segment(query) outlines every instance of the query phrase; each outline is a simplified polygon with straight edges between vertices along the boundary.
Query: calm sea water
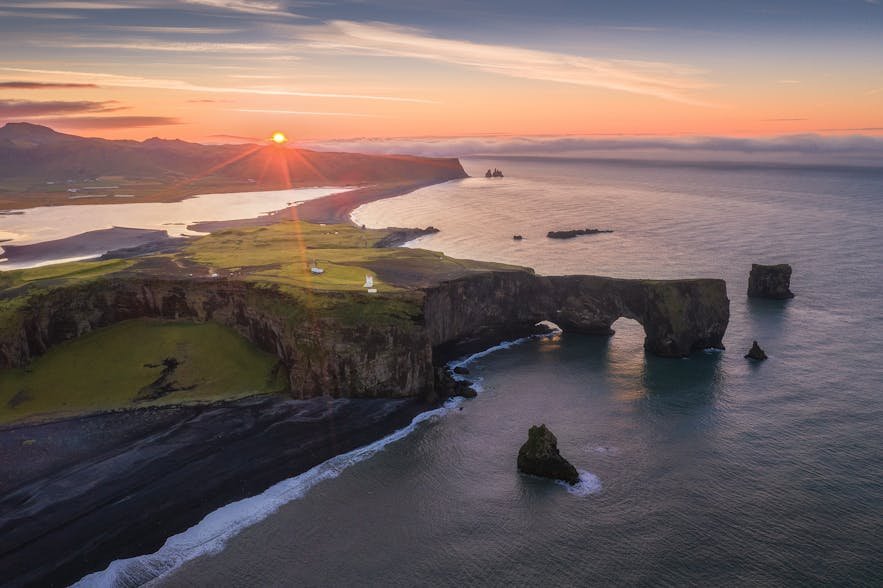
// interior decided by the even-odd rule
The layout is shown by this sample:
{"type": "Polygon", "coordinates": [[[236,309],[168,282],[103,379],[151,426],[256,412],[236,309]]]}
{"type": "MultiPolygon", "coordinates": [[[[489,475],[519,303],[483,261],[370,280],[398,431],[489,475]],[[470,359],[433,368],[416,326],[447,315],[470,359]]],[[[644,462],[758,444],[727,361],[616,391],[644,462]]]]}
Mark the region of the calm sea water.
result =
{"type": "Polygon", "coordinates": [[[453,255],[529,265],[544,273],[592,273],[626,277],[722,277],[727,279],[732,315],[723,353],[699,353],[683,361],[645,356],[640,325],[621,319],[612,338],[566,335],[522,342],[473,359],[468,365],[483,390],[477,399],[448,406],[365,454],[344,456],[327,472],[309,472],[291,482],[298,488],[259,516],[245,514],[217,528],[193,529],[177,539],[191,551],[171,547],[161,556],[176,565],[194,553],[203,553],[164,578],[164,585],[589,585],[880,585],[883,581],[883,399],[883,172],[639,165],[499,159],[465,161],[467,170],[478,177],[488,167],[502,167],[507,178],[456,181],[364,207],[355,217],[370,226],[437,226],[442,231],[416,244],[453,255]],[[517,474],[514,459],[530,425],[545,423],[558,435],[560,451],[584,474],[577,490],[517,474]],[[745,294],[750,263],[791,262],[793,301],[749,301],[745,294]],[[560,241],[545,239],[547,230],[585,227],[613,228],[615,233],[560,241]],[[741,357],[756,338],[771,358],[756,365],[741,357]]]}

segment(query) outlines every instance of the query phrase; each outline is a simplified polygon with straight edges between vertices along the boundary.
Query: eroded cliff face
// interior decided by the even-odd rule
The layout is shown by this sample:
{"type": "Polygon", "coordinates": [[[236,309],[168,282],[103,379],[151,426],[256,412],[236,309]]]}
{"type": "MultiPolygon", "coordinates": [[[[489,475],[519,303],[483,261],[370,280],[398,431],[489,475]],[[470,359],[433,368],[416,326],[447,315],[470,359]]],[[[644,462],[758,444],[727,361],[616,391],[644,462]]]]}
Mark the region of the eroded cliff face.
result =
{"type": "Polygon", "coordinates": [[[175,280],[119,278],[61,288],[33,297],[18,318],[18,324],[4,329],[0,337],[0,368],[22,366],[51,346],[101,327],[129,319],[146,317],[201,321],[211,320],[233,328],[261,348],[276,355],[287,372],[291,394],[302,399],[323,395],[354,397],[383,397],[416,396],[434,388],[430,345],[419,325],[398,321],[362,323],[335,318],[285,293],[247,283],[222,280],[175,280]]]}
{"type": "Polygon", "coordinates": [[[711,347],[720,348],[729,317],[729,305],[723,280],[689,280],[667,281],[624,280],[592,276],[538,276],[528,270],[478,272],[404,295],[414,310],[413,316],[362,320],[360,304],[384,304],[384,297],[350,292],[345,314],[338,305],[316,304],[317,298],[337,296],[333,293],[316,293],[305,299],[250,283],[220,279],[175,279],[115,277],[80,285],[62,287],[31,297],[14,322],[0,331],[0,368],[24,365],[53,345],[122,320],[146,317],[217,322],[233,328],[261,348],[275,354],[287,373],[292,396],[303,398],[325,395],[353,397],[435,396],[433,351],[469,339],[491,341],[526,333],[540,320],[551,320],[567,331],[609,336],[613,322],[623,315],[644,325],[646,350],[661,356],[684,357],[694,350],[711,347]]]}
{"type": "Polygon", "coordinates": [[[550,320],[567,332],[604,335],[613,334],[611,326],[620,316],[637,320],[645,328],[645,350],[664,357],[683,357],[698,349],[723,348],[722,339],[729,321],[729,302],[724,281],[707,279],[660,281],[618,279],[594,276],[538,276],[528,272],[494,272],[451,281],[426,290],[424,313],[428,333],[433,346],[488,333],[525,330],[540,320],[550,320]]]}

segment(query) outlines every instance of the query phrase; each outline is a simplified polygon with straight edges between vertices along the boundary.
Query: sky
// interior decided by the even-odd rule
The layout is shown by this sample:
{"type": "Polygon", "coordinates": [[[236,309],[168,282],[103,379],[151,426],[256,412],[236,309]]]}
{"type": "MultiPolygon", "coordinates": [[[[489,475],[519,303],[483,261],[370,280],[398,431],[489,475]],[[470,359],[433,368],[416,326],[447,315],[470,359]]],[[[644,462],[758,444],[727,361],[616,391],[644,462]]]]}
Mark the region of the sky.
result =
{"type": "Polygon", "coordinates": [[[659,0],[579,1],[353,0],[338,2],[313,0],[0,0],[0,122],[29,121],[80,135],[141,139],[156,136],[206,142],[262,141],[278,130],[301,143],[367,138],[509,137],[742,138],[861,135],[883,138],[883,0],[659,0]]]}

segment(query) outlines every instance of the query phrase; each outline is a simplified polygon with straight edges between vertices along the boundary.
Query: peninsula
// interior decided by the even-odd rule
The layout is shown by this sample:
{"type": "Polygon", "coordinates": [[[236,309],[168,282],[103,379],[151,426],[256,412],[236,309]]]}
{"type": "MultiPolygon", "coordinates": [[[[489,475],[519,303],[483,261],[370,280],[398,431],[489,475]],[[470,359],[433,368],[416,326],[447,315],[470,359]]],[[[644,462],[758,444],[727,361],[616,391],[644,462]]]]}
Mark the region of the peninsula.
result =
{"type": "Polygon", "coordinates": [[[445,181],[464,175],[458,160],[394,159],[390,166],[413,164],[405,183],[368,183],[355,190],[311,201],[256,219],[199,225],[205,236],[137,244],[96,259],[0,273],[0,454],[6,467],[0,469],[0,567],[23,582],[68,584],[116,559],[154,551],[167,537],[198,522],[207,512],[399,429],[418,413],[438,405],[452,390],[445,363],[467,351],[533,332],[539,321],[550,320],[565,332],[609,336],[618,317],[634,318],[644,326],[646,352],[667,357],[684,357],[699,349],[720,348],[730,315],[725,282],[716,279],[639,280],[577,275],[544,277],[525,267],[457,259],[432,251],[397,246],[433,229],[365,229],[347,221],[353,206],[415,186],[445,181]],[[40,490],[48,484],[65,489],[50,500],[40,490]],[[34,567],[45,550],[64,555],[34,567]],[[181,476],[200,476],[205,482],[196,486],[183,484],[181,476]],[[76,445],[59,444],[58,439],[77,439],[76,445]]]}

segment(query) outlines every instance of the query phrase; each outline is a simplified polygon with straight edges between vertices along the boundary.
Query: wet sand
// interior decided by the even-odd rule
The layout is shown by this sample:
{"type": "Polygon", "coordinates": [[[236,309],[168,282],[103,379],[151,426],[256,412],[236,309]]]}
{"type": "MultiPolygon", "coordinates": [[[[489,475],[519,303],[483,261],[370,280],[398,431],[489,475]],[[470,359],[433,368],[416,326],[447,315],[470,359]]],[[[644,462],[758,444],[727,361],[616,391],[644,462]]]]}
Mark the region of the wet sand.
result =
{"type": "Polygon", "coordinates": [[[295,400],[278,396],[265,396],[209,406],[134,410],[0,430],[0,578],[12,585],[68,585],[87,574],[104,568],[113,560],[155,552],[168,537],[187,529],[217,508],[243,498],[256,495],[277,482],[303,472],[332,457],[367,444],[407,425],[415,415],[431,407],[413,399],[330,399],[295,400]]]}
{"type": "Polygon", "coordinates": [[[313,200],[256,218],[225,221],[215,221],[194,223],[186,227],[190,230],[201,232],[211,232],[226,229],[268,225],[285,220],[301,220],[314,223],[337,224],[352,223],[350,215],[357,208],[370,202],[403,195],[425,187],[445,182],[451,180],[432,180],[428,181],[375,185],[333,194],[313,200]]]}

